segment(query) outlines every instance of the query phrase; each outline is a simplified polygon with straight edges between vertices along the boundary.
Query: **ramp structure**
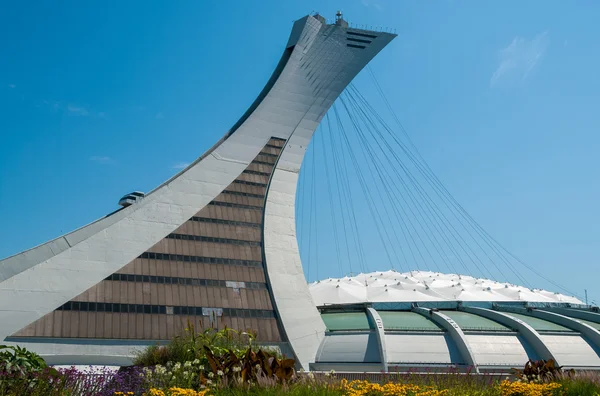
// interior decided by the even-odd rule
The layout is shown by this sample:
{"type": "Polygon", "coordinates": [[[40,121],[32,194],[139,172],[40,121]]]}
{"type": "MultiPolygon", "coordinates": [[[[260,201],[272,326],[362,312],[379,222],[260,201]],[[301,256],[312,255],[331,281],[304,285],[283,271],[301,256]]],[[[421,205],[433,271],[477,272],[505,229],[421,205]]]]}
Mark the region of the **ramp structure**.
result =
{"type": "Polygon", "coordinates": [[[394,38],[395,34],[350,28],[340,15],[332,25],[318,14],[296,21],[280,61],[265,87],[248,110],[222,139],[187,168],[148,194],[133,193],[123,198],[124,208],[77,230],[29,250],[0,261],[0,340],[17,343],[37,351],[52,364],[127,364],[133,347],[171,338],[181,332],[188,320],[200,327],[214,326],[257,330],[260,342],[276,344],[296,358],[300,366],[307,369],[324,337],[325,327],[311,296],[304,276],[297,245],[294,208],[298,175],[307,147],[320,121],[338,96],[365,65],[394,38]]]}

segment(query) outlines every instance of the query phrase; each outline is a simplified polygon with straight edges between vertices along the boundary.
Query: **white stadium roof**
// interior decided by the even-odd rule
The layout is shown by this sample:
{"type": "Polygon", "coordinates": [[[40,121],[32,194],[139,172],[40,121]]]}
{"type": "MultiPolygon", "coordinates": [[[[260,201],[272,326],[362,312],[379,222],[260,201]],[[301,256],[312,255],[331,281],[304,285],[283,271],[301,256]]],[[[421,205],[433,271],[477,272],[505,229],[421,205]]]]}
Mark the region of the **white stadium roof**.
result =
{"type": "Polygon", "coordinates": [[[340,278],[332,278],[314,282],[308,285],[316,306],[339,304],[346,304],[392,302],[424,302],[447,301],[526,302],[561,303],[584,304],[579,299],[561,294],[540,289],[530,289],[526,287],[463,275],[441,273],[426,271],[414,271],[403,273],[391,270],[383,272],[362,273],[355,276],[340,278]]]}

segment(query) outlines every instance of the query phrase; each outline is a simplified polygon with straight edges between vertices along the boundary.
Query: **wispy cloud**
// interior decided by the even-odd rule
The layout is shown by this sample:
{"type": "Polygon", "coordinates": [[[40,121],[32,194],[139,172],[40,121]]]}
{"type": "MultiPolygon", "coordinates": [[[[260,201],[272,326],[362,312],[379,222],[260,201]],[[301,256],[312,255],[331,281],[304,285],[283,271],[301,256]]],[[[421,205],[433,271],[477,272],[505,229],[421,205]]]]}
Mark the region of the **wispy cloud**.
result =
{"type": "Polygon", "coordinates": [[[100,164],[114,164],[115,162],[116,161],[112,158],[108,156],[93,156],[88,159],[91,161],[100,164]]]}
{"type": "Polygon", "coordinates": [[[72,116],[87,117],[103,119],[108,119],[106,112],[102,111],[97,111],[88,107],[72,102],[61,101],[55,100],[44,100],[39,104],[35,106],[49,109],[54,112],[61,112],[72,116]]]}
{"type": "Polygon", "coordinates": [[[8,87],[12,89],[16,88],[16,85],[14,84],[8,84],[8,87]]]}
{"type": "Polygon", "coordinates": [[[155,117],[157,119],[164,119],[164,116],[162,112],[158,112],[155,117]]]}
{"type": "Polygon", "coordinates": [[[372,7],[379,11],[381,11],[383,8],[380,3],[377,2],[372,0],[362,0],[362,4],[367,7],[372,7]]]}
{"type": "Polygon", "coordinates": [[[72,104],[68,104],[66,110],[70,113],[74,115],[83,116],[87,116],[90,114],[88,110],[85,107],[72,104]]]}
{"type": "Polygon", "coordinates": [[[542,32],[532,39],[528,39],[517,36],[513,40],[508,46],[499,51],[500,62],[497,68],[493,74],[490,81],[490,86],[494,87],[502,80],[518,78],[525,80],[529,74],[536,66],[548,47],[548,32],[542,32]]]}
{"type": "Polygon", "coordinates": [[[189,166],[190,164],[191,163],[183,162],[179,162],[171,167],[172,169],[176,169],[180,170],[185,168],[189,166]]]}

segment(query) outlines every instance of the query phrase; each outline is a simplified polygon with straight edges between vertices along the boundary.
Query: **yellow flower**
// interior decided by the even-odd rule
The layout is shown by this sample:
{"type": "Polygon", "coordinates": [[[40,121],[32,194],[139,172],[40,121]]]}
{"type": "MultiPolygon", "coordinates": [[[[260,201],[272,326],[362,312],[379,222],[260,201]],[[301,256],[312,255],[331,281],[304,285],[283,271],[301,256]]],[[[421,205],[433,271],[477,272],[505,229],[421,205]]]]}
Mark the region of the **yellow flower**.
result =
{"type": "Polygon", "coordinates": [[[170,395],[171,396],[208,396],[208,390],[198,391],[196,391],[192,389],[185,389],[183,388],[173,387],[169,389],[170,395]]]}
{"type": "Polygon", "coordinates": [[[143,395],[146,396],[166,396],[164,392],[162,390],[153,388],[149,390],[149,393],[143,395]]]}
{"type": "Polygon", "coordinates": [[[555,390],[560,389],[562,385],[555,383],[550,383],[546,384],[536,383],[512,382],[505,380],[500,384],[501,396],[551,396],[555,390]]]}
{"type": "Polygon", "coordinates": [[[372,395],[376,394],[386,396],[408,396],[440,396],[447,395],[448,391],[446,390],[438,390],[431,386],[423,386],[410,384],[390,383],[383,384],[373,383],[366,381],[361,381],[357,380],[348,383],[346,379],[340,382],[340,388],[345,391],[345,396],[357,396],[372,395]]]}

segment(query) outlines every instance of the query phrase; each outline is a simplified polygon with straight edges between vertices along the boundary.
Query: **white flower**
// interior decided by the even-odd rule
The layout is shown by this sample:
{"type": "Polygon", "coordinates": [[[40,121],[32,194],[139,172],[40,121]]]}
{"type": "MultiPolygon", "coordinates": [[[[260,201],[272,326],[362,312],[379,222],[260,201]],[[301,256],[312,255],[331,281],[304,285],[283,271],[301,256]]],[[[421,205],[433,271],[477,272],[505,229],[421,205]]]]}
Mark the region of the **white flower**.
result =
{"type": "Polygon", "coordinates": [[[201,365],[197,368],[200,370],[204,370],[204,366],[202,365],[201,365]]]}
{"type": "Polygon", "coordinates": [[[192,363],[192,364],[197,365],[201,362],[200,361],[199,359],[195,359],[192,363]]]}
{"type": "Polygon", "coordinates": [[[221,376],[225,375],[224,374],[222,370],[218,370],[217,373],[217,375],[221,376]]]}
{"type": "Polygon", "coordinates": [[[209,371],[208,376],[209,378],[213,378],[214,377],[214,373],[210,372],[209,371]]]}
{"type": "Polygon", "coordinates": [[[241,367],[236,366],[234,367],[233,367],[232,371],[235,372],[239,372],[241,371],[241,367]]]}
{"type": "Polygon", "coordinates": [[[183,373],[182,373],[184,377],[190,376],[188,375],[191,374],[187,371],[183,371],[183,373]]]}
{"type": "Polygon", "coordinates": [[[191,367],[192,363],[190,361],[186,361],[183,366],[184,367],[191,367]]]}
{"type": "Polygon", "coordinates": [[[214,384],[213,383],[213,381],[209,380],[207,380],[207,384],[210,385],[214,384]]]}
{"type": "Polygon", "coordinates": [[[173,367],[174,370],[179,370],[181,367],[181,365],[178,361],[173,367]]]}

